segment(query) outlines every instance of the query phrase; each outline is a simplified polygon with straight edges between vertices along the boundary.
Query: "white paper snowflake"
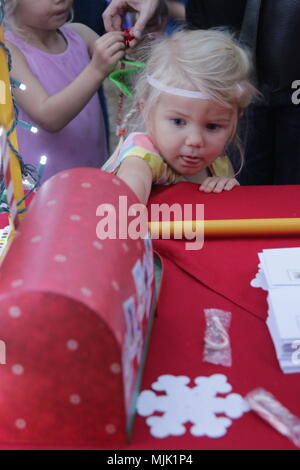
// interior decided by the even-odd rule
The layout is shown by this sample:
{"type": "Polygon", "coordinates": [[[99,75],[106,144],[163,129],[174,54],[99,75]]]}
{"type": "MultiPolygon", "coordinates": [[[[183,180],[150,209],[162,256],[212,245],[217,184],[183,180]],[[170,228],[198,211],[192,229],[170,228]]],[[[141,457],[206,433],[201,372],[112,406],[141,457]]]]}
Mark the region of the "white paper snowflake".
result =
{"type": "Polygon", "coordinates": [[[268,283],[263,270],[261,264],[258,265],[259,269],[254,279],[251,280],[250,285],[255,288],[261,288],[264,290],[268,291],[269,289],[268,283]]]}
{"type": "Polygon", "coordinates": [[[189,422],[193,424],[190,431],[193,436],[207,436],[213,438],[219,438],[226,434],[226,430],[232,423],[231,418],[239,418],[250,408],[239,394],[232,393],[224,397],[218,397],[217,394],[227,394],[233,389],[227,381],[227,377],[221,374],[216,374],[209,377],[197,377],[194,381],[196,385],[192,387],[188,386],[191,380],[185,376],[161,375],[152,386],[154,390],[160,392],[164,391],[166,395],[156,395],[153,391],[147,390],[140,394],[137,405],[137,411],[142,416],[150,416],[156,411],[164,414],[160,416],[154,416],[148,417],[146,421],[150,428],[150,432],[154,437],[163,438],[170,435],[175,436],[183,435],[186,431],[184,424],[189,422]],[[222,414],[228,417],[215,416],[222,414]]]}

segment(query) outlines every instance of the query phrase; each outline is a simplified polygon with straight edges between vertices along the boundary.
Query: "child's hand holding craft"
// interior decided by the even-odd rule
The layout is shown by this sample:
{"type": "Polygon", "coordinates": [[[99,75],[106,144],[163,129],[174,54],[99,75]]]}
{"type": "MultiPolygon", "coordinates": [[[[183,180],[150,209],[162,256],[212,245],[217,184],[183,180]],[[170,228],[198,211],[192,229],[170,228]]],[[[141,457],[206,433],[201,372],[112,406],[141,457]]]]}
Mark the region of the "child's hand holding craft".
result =
{"type": "Polygon", "coordinates": [[[124,55],[125,46],[124,35],[122,32],[110,32],[100,37],[100,38],[95,41],[93,51],[91,66],[94,66],[99,73],[103,76],[103,79],[113,70],[118,61],[122,59],[124,55]]]}

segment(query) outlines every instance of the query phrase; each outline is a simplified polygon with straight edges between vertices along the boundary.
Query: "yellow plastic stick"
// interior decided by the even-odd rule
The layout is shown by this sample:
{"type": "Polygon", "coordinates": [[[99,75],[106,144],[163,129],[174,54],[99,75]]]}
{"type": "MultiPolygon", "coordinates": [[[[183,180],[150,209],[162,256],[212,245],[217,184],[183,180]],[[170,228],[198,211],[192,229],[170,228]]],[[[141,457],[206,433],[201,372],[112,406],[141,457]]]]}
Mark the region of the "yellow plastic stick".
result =
{"type": "MultiPolygon", "coordinates": [[[[3,125],[7,131],[11,128],[14,118],[13,104],[10,89],[10,80],[6,52],[0,47],[0,125],[3,125]]],[[[21,171],[20,165],[18,160],[14,153],[10,150],[10,169],[13,187],[14,196],[16,201],[20,201],[24,196],[21,171]]],[[[14,131],[10,136],[10,140],[15,149],[18,150],[16,131],[14,131]]],[[[0,41],[4,42],[4,34],[3,27],[0,25],[0,41]]],[[[25,203],[22,203],[19,207],[20,210],[25,208],[25,203]]],[[[21,222],[23,215],[19,213],[18,217],[21,222]]]]}
{"type": "MultiPolygon", "coordinates": [[[[204,220],[204,237],[236,237],[251,236],[275,236],[300,235],[300,218],[273,218],[269,219],[236,219],[214,220],[204,220]]],[[[151,234],[155,235],[155,238],[166,236],[170,233],[171,239],[175,233],[178,239],[178,234],[182,234],[182,238],[192,236],[195,232],[197,223],[197,232],[203,228],[203,222],[194,220],[192,221],[158,222],[149,222],[149,230],[151,234]]]]}

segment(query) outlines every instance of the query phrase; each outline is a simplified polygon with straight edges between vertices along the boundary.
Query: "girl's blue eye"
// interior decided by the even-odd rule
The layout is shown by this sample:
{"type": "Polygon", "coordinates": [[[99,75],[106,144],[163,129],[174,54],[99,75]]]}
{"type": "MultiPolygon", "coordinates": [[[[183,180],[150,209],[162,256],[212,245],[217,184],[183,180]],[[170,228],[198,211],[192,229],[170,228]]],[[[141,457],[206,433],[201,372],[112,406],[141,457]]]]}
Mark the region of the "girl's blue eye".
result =
{"type": "Polygon", "coordinates": [[[185,125],[185,120],[180,118],[174,118],[170,120],[176,125],[174,126],[181,127],[185,125]]]}

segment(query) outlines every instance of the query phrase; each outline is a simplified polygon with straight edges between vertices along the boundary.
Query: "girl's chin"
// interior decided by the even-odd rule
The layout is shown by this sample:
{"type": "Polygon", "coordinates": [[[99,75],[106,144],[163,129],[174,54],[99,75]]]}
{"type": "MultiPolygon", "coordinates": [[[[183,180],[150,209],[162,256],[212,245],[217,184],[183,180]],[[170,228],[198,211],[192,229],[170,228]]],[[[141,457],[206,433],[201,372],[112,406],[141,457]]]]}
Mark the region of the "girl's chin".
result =
{"type": "Polygon", "coordinates": [[[194,175],[199,173],[203,171],[204,168],[200,167],[182,167],[176,171],[182,175],[194,175]]]}

